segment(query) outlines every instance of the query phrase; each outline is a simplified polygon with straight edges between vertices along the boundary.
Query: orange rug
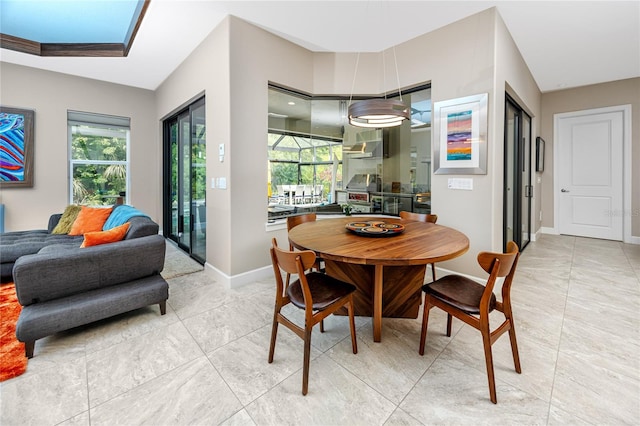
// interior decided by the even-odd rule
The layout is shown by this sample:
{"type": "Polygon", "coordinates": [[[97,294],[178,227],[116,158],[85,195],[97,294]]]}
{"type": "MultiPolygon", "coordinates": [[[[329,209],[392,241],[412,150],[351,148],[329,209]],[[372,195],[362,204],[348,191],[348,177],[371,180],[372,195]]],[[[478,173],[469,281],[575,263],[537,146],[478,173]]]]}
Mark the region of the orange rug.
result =
{"type": "Polygon", "coordinates": [[[20,375],[26,371],[28,360],[25,355],[25,350],[24,343],[17,341],[15,334],[15,326],[19,315],[21,311],[21,306],[18,302],[13,283],[0,284],[0,382],[20,375]]]}

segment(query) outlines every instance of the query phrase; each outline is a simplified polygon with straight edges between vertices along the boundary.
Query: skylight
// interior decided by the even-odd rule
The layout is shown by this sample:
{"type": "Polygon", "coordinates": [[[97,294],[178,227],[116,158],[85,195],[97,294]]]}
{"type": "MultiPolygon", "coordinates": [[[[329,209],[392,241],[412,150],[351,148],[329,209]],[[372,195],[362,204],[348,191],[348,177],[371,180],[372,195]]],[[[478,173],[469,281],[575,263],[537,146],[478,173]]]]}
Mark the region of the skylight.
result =
{"type": "Polygon", "coordinates": [[[150,0],[0,0],[0,47],[42,56],[123,56],[127,55],[150,0]]]}

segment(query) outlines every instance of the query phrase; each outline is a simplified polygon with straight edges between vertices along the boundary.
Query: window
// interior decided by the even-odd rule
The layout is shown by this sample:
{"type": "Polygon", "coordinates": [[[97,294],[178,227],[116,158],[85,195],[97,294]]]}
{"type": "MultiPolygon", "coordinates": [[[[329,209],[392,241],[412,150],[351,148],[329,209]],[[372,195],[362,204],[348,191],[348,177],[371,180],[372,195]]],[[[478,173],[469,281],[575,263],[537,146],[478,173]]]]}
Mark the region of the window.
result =
{"type": "Polygon", "coordinates": [[[344,114],[346,114],[346,100],[325,98],[315,99],[305,95],[270,86],[269,91],[269,131],[267,136],[268,154],[268,219],[285,216],[302,211],[319,211],[334,203],[333,194],[342,186],[342,145],[344,114]]]}
{"type": "MultiPolygon", "coordinates": [[[[272,85],[269,86],[268,131],[267,139],[268,155],[267,198],[268,220],[310,211],[322,214],[340,213],[344,204],[352,204],[352,211],[359,213],[372,213],[397,214],[402,210],[431,213],[431,92],[429,84],[403,92],[401,100],[412,108],[411,120],[391,129],[370,129],[351,126],[347,120],[349,98],[336,96],[310,96],[272,85]]],[[[390,98],[399,98],[399,94],[389,94],[390,98]]]]}
{"type": "Polygon", "coordinates": [[[73,111],[68,111],[68,125],[70,176],[70,203],[86,205],[109,205],[127,202],[129,169],[128,157],[130,136],[130,118],[103,115],[73,111]]]}

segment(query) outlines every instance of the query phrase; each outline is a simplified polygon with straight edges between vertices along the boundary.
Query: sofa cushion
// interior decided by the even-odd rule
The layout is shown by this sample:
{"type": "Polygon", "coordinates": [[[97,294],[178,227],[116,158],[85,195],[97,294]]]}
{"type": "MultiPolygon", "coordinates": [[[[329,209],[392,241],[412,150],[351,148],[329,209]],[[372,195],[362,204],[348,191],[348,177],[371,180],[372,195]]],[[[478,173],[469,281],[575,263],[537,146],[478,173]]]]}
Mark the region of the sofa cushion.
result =
{"type": "Polygon", "coordinates": [[[78,241],[83,242],[79,237],[74,237],[75,242],[62,242],[45,246],[37,252],[38,254],[57,253],[61,253],[65,250],[74,250],[80,247],[78,241]]]}
{"type": "Polygon", "coordinates": [[[66,208],[54,229],[52,230],[51,234],[68,234],[79,213],[81,210],[81,206],[77,205],[70,205],[66,207],[66,208]]]}
{"type": "Polygon", "coordinates": [[[0,259],[3,264],[13,262],[20,257],[24,255],[38,253],[39,250],[48,245],[64,243],[72,243],[77,249],[82,241],[82,236],[77,236],[73,237],[66,235],[58,235],[50,234],[45,230],[33,230],[31,231],[19,231],[2,234],[0,238],[0,259]]]}
{"type": "Polygon", "coordinates": [[[122,225],[112,228],[106,231],[84,233],[84,240],[80,247],[88,247],[102,244],[106,244],[115,242],[120,241],[124,238],[130,226],[128,222],[122,225]]]}
{"type": "Polygon", "coordinates": [[[112,211],[112,207],[102,208],[103,207],[97,208],[85,206],[82,206],[81,209],[68,234],[72,236],[82,235],[89,232],[93,232],[102,231],[104,224],[108,218],[112,211]]]}

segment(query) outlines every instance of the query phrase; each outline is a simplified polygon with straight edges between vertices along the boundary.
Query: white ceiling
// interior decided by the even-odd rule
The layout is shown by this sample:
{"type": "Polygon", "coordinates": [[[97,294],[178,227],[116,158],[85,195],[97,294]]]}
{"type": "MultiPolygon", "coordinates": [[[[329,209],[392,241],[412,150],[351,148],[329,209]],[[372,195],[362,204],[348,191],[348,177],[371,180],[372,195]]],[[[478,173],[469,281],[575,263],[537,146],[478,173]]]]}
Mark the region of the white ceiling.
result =
{"type": "Polygon", "coordinates": [[[83,58],[41,57],[0,49],[1,61],[154,90],[227,15],[234,15],[313,51],[354,52],[378,52],[493,6],[497,7],[542,92],[636,77],[640,77],[640,1],[400,1],[394,0],[328,1],[222,1],[200,0],[152,0],[127,58],[83,58]]]}

